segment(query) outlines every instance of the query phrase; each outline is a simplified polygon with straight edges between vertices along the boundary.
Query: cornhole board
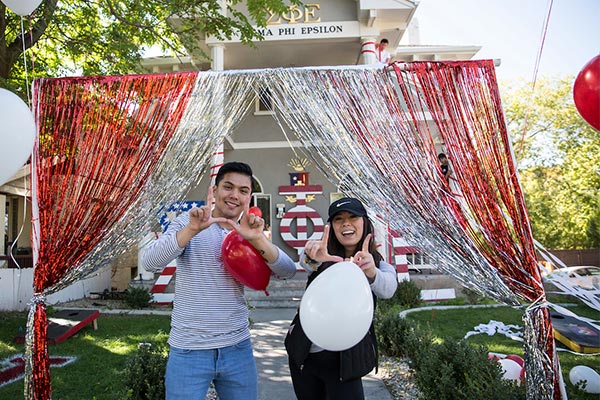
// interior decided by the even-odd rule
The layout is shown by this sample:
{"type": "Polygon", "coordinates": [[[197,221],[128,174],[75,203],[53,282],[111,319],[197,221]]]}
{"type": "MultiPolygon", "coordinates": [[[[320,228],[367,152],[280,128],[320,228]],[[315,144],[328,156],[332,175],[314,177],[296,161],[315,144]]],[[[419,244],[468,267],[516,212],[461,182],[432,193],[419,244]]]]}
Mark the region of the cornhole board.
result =
{"type": "Polygon", "coordinates": [[[556,339],[570,349],[577,352],[587,354],[600,352],[600,330],[587,322],[579,320],[575,318],[555,311],[551,311],[551,319],[553,327],[553,332],[556,339]]]}
{"type": "MultiPolygon", "coordinates": [[[[87,310],[65,309],[53,314],[48,320],[49,322],[47,332],[48,338],[48,342],[52,344],[58,344],[72,336],[87,325],[92,324],[94,330],[97,330],[97,319],[100,314],[99,310],[87,310]]],[[[14,338],[14,341],[18,343],[23,343],[25,340],[25,331],[14,338]]]]}

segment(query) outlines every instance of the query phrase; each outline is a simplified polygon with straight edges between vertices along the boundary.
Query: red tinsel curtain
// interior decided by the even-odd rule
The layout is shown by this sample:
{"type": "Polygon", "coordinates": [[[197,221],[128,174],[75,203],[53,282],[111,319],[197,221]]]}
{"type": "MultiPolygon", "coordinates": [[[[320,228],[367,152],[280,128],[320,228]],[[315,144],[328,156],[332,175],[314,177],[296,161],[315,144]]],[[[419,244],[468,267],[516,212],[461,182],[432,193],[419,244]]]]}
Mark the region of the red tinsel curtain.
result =
{"type": "MultiPolygon", "coordinates": [[[[411,63],[393,67],[408,110],[412,116],[428,110],[446,146],[456,178],[455,183],[459,189],[458,193],[450,193],[442,199],[455,218],[476,244],[480,252],[498,272],[507,286],[530,306],[525,315],[525,352],[530,362],[526,365],[528,394],[540,393],[540,384],[549,388],[541,393],[551,394],[556,399],[562,398],[560,387],[560,375],[549,311],[545,304],[545,294],[539,269],[528,215],[518,179],[516,165],[512,155],[511,142],[504,120],[493,61],[485,60],[472,62],[455,62],[411,63]],[[546,359],[542,360],[527,354],[533,347],[544,350],[546,359]],[[461,207],[456,198],[467,205],[461,207]]],[[[436,163],[435,154],[428,153],[432,165],[436,163]]],[[[416,127],[425,133],[427,129],[422,125],[416,127]]]]}
{"type": "Polygon", "coordinates": [[[34,154],[34,184],[32,192],[37,209],[37,218],[34,211],[34,251],[36,258],[34,277],[34,304],[31,309],[26,352],[30,353],[32,364],[26,368],[25,397],[35,399],[50,399],[51,395],[44,295],[51,293],[59,286],[63,277],[78,265],[100,241],[140,193],[177,127],[186,107],[188,98],[194,87],[197,73],[180,74],[50,79],[37,80],[34,84],[34,104],[39,133],[34,154]]]}

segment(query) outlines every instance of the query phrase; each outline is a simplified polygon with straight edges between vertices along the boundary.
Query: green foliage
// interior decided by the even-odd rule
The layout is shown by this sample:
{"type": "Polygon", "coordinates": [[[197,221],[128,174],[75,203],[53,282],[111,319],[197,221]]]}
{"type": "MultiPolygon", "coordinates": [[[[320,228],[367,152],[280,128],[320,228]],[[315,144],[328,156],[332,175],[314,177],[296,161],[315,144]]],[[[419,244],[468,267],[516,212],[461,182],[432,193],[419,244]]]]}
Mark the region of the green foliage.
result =
{"type": "Polygon", "coordinates": [[[412,281],[405,280],[398,283],[398,287],[392,298],[388,299],[378,299],[378,307],[382,307],[384,309],[388,308],[393,305],[399,305],[405,308],[414,308],[419,306],[422,303],[420,295],[421,291],[412,281]]]}
{"type": "MultiPolygon", "coordinates": [[[[158,45],[164,51],[179,56],[191,54],[197,58],[207,58],[200,46],[205,37],[212,36],[221,39],[238,37],[242,43],[248,44],[263,38],[253,26],[264,27],[270,15],[270,10],[277,14],[287,11],[287,4],[282,0],[236,0],[225,2],[218,0],[131,0],[93,2],[84,0],[43,0],[41,5],[25,23],[26,38],[25,45],[30,59],[35,57],[35,68],[29,68],[29,77],[63,76],[68,74],[87,75],[119,74],[143,71],[140,61],[145,49],[158,45]],[[226,13],[222,12],[222,3],[226,8],[226,13]]],[[[0,87],[10,88],[23,94],[24,90],[20,18],[0,2],[0,87]]],[[[301,5],[298,0],[290,0],[291,4],[301,5]]]]}
{"type": "Polygon", "coordinates": [[[141,287],[129,287],[125,292],[123,300],[128,306],[135,309],[139,309],[147,307],[152,297],[148,289],[141,287]]]}
{"type": "Polygon", "coordinates": [[[480,303],[483,299],[483,298],[480,294],[480,293],[474,290],[465,287],[461,290],[466,299],[469,304],[475,305],[480,303]]]}
{"type": "Polygon", "coordinates": [[[434,344],[421,356],[416,371],[416,383],[421,393],[420,399],[427,400],[457,400],[488,399],[492,400],[509,399],[525,399],[524,388],[520,388],[502,379],[502,373],[499,363],[488,359],[486,347],[473,346],[463,341],[455,341],[451,339],[446,339],[440,344],[434,344]]]}
{"type": "Polygon", "coordinates": [[[138,400],[161,400],[165,398],[164,375],[165,375],[167,360],[167,352],[163,346],[159,346],[151,343],[140,343],[137,352],[132,355],[128,360],[124,371],[125,386],[127,393],[127,398],[138,400]]]}
{"type": "Polygon", "coordinates": [[[503,92],[504,110],[509,131],[513,135],[514,147],[520,174],[520,181],[524,192],[534,237],[546,247],[551,249],[594,248],[600,246],[600,171],[598,167],[598,155],[600,151],[600,134],[585,122],[576,110],[572,98],[573,77],[552,80],[543,78],[537,80],[534,96],[531,95],[531,84],[523,82],[509,87],[503,92]]]}
{"type": "Polygon", "coordinates": [[[421,355],[424,354],[434,341],[430,331],[426,329],[421,329],[419,325],[413,321],[399,317],[397,312],[393,310],[382,315],[378,315],[375,321],[375,328],[378,341],[379,350],[386,355],[396,357],[406,357],[410,358],[413,365],[418,363],[421,355]]]}

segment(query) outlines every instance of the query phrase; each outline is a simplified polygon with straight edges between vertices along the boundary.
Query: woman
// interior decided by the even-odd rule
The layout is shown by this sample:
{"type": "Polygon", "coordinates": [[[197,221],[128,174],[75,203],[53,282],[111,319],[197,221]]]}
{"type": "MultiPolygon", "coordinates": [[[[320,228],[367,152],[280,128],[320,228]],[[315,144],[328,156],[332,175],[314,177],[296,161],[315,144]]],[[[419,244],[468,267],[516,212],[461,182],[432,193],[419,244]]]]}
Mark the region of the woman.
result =
{"type": "MultiPolygon", "coordinates": [[[[288,353],[290,370],[295,393],[299,400],[344,400],[365,399],[361,378],[377,366],[377,346],[373,324],[363,339],[356,345],[350,349],[338,352],[327,351],[310,342],[302,328],[298,314],[295,315],[285,340],[286,349],[288,353]]],[[[341,198],[330,205],[328,222],[332,225],[325,227],[322,241],[308,241],[300,258],[300,264],[310,272],[307,287],[317,276],[334,263],[346,260],[352,261],[360,267],[369,281],[374,298],[391,298],[397,287],[396,270],[389,264],[385,262],[377,250],[373,237],[374,228],[362,203],[356,198],[341,198]]]]}

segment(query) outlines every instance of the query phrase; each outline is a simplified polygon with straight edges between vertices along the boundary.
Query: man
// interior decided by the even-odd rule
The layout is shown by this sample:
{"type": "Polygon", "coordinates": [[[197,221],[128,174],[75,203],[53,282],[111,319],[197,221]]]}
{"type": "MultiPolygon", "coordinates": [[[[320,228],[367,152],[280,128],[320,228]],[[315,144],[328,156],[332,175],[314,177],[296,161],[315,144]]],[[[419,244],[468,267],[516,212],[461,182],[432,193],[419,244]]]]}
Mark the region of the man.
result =
{"type": "Polygon", "coordinates": [[[388,47],[389,43],[388,39],[383,38],[380,42],[376,47],[375,56],[376,54],[376,59],[378,63],[388,64],[389,63],[391,59],[391,55],[390,54],[386,49],[388,47]]]}
{"type": "Polygon", "coordinates": [[[280,249],[271,243],[263,233],[264,220],[248,212],[252,188],[252,171],[249,165],[237,162],[231,162],[223,165],[218,172],[214,186],[209,189],[206,205],[183,214],[170,224],[165,234],[147,248],[143,255],[143,267],[149,271],[159,271],[173,259],[177,258],[175,297],[173,307],[169,340],[170,350],[165,378],[166,400],[203,399],[212,381],[221,400],[258,399],[258,378],[250,340],[248,313],[243,286],[226,271],[221,256],[221,245],[226,234],[233,228],[259,251],[273,272],[279,277],[288,278],[293,276],[296,270],[294,262],[280,249]]]}
{"type": "Polygon", "coordinates": [[[447,157],[444,153],[439,153],[438,155],[438,159],[440,163],[441,172],[448,183],[451,175],[452,175],[452,171],[450,167],[448,158],[447,157]]]}

